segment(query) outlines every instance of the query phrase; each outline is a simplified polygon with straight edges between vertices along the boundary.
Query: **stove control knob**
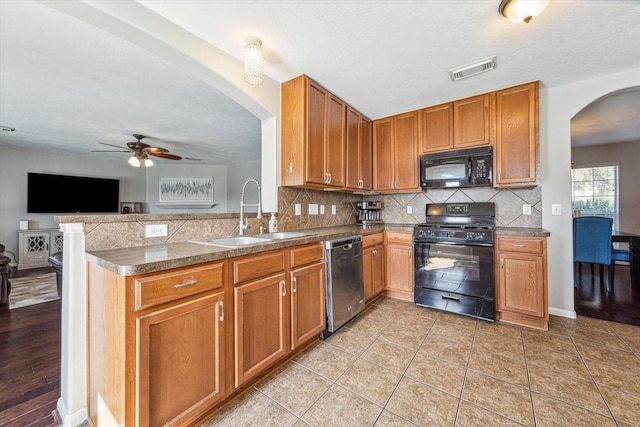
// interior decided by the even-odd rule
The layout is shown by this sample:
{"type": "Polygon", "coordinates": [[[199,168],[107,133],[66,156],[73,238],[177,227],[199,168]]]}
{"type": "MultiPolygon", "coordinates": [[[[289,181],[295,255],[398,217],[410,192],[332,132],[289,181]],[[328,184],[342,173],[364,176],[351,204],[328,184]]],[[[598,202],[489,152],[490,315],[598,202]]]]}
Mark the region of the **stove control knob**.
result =
{"type": "Polygon", "coordinates": [[[466,240],[474,240],[475,238],[475,233],[471,232],[468,232],[466,235],[466,240]]]}

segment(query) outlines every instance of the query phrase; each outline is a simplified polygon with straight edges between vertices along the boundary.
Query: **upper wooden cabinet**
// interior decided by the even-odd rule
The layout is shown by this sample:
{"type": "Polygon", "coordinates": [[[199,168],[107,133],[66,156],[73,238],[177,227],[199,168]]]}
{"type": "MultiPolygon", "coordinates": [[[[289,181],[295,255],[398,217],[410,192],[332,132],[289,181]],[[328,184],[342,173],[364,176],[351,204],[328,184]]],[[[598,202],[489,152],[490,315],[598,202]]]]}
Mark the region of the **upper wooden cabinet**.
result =
{"type": "Polygon", "coordinates": [[[418,150],[418,111],[406,113],[373,121],[373,167],[374,173],[373,184],[374,190],[408,190],[419,191],[419,182],[418,165],[419,161],[418,150]]]}
{"type": "Polygon", "coordinates": [[[448,103],[426,108],[420,111],[421,127],[421,141],[423,153],[443,151],[448,150],[453,148],[453,103],[448,103]]]}
{"type": "Polygon", "coordinates": [[[346,139],[346,187],[350,189],[361,190],[372,190],[372,151],[371,128],[371,121],[352,108],[347,105],[347,111],[346,124],[347,128],[346,139]]]}
{"type": "Polygon", "coordinates": [[[495,108],[495,93],[488,93],[452,102],[453,103],[454,143],[454,148],[469,148],[473,147],[491,145],[493,141],[495,133],[495,127],[493,119],[495,108]]]}
{"type": "Polygon", "coordinates": [[[488,93],[444,104],[438,105],[420,110],[420,116],[421,122],[420,131],[421,148],[423,153],[436,152],[490,145],[494,143],[495,123],[493,119],[495,111],[495,93],[488,93]]]}
{"type": "Polygon", "coordinates": [[[340,99],[306,76],[302,75],[282,84],[282,185],[287,186],[344,187],[346,182],[345,175],[346,129],[346,104],[340,99]]]}
{"type": "Polygon", "coordinates": [[[496,187],[506,187],[528,185],[536,185],[538,180],[537,175],[539,160],[539,124],[539,84],[538,81],[501,90],[496,92],[496,148],[494,156],[495,162],[496,187]]]}

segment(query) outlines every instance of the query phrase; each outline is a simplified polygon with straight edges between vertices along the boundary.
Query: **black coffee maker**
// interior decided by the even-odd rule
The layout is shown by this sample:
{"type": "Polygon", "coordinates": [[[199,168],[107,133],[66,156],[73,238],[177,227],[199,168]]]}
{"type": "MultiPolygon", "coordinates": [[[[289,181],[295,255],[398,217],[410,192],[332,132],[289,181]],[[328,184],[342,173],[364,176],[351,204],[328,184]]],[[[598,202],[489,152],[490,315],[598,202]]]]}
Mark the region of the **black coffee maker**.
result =
{"type": "Polygon", "coordinates": [[[381,201],[360,201],[356,203],[356,223],[364,225],[375,224],[381,223],[381,201]]]}

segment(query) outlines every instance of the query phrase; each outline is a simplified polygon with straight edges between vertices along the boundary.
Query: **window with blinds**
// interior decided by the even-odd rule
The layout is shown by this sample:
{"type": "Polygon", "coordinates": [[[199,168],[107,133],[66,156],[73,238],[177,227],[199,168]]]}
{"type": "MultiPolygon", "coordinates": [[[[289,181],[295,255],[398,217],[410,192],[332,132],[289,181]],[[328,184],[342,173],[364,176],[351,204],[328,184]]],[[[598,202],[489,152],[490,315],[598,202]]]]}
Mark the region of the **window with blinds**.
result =
{"type": "Polygon", "coordinates": [[[612,218],[614,231],[618,229],[619,204],[618,197],[618,164],[579,166],[572,169],[572,207],[574,212],[579,211],[581,216],[602,216],[612,218]]]}

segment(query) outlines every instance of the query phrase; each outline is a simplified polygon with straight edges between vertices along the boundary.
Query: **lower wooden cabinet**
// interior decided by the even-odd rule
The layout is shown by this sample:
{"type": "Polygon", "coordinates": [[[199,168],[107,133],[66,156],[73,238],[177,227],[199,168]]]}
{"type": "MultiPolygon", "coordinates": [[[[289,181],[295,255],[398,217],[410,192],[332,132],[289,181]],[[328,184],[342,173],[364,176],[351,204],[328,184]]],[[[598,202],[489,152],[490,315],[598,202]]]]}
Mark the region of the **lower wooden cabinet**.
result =
{"type": "Polygon", "coordinates": [[[325,329],[324,282],[324,269],[322,244],[318,243],[291,249],[245,257],[234,262],[234,271],[237,277],[249,277],[253,280],[235,283],[234,292],[235,388],[250,380],[303,344],[317,338],[318,334],[325,329]],[[282,272],[267,277],[253,279],[267,272],[272,272],[275,268],[282,272]],[[290,270],[287,275],[287,253],[290,259],[288,263],[290,270]],[[244,269],[251,270],[252,274],[243,273],[244,269]]]}
{"type": "Polygon", "coordinates": [[[546,238],[532,237],[510,237],[497,237],[496,242],[497,253],[496,262],[497,319],[503,321],[539,329],[548,330],[548,305],[547,264],[546,238]]]}
{"type": "Polygon", "coordinates": [[[324,268],[324,251],[321,242],[220,261],[135,276],[119,276],[93,263],[88,263],[88,344],[88,408],[90,423],[95,426],[176,426],[191,425],[240,387],[297,349],[314,340],[325,327],[324,268]]]}
{"type": "Polygon", "coordinates": [[[227,358],[229,331],[225,317],[225,280],[226,262],[215,262],[161,272],[129,277],[119,276],[92,263],[88,263],[88,344],[88,406],[89,416],[93,426],[129,425],[142,426],[174,426],[191,424],[230,393],[227,383],[227,358]]]}
{"type": "Polygon", "coordinates": [[[385,278],[385,260],[384,237],[384,233],[378,233],[376,234],[363,236],[363,277],[365,297],[365,301],[368,302],[380,294],[384,290],[385,278]]]}
{"type": "Polygon", "coordinates": [[[396,298],[409,301],[413,301],[414,295],[414,277],[413,236],[411,232],[385,231],[386,253],[386,277],[384,289],[385,294],[396,298]]]}
{"type": "Polygon", "coordinates": [[[136,318],[136,338],[138,343],[136,362],[136,370],[138,374],[138,385],[136,389],[136,399],[138,406],[137,425],[146,426],[183,425],[194,420],[194,415],[201,415],[225,396],[225,351],[223,327],[224,323],[224,291],[168,308],[151,312],[136,318]]]}
{"type": "Polygon", "coordinates": [[[301,345],[318,336],[319,333],[325,329],[326,318],[325,303],[325,289],[324,266],[324,262],[317,262],[313,264],[292,270],[290,274],[291,278],[291,350],[295,350],[301,345]]]}

